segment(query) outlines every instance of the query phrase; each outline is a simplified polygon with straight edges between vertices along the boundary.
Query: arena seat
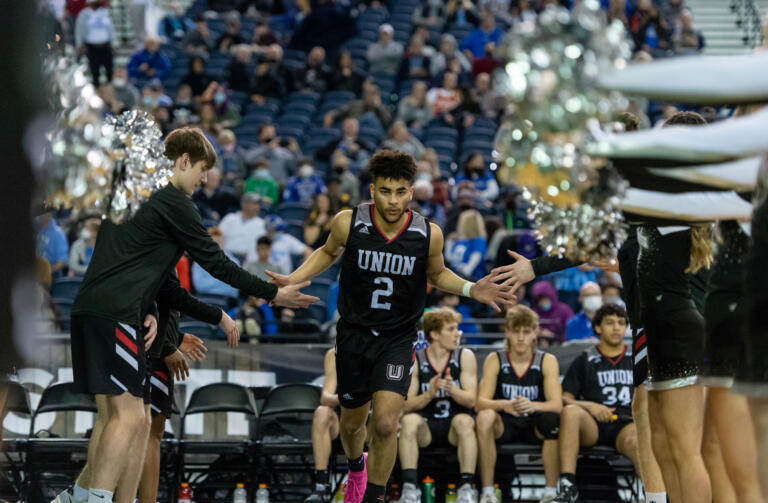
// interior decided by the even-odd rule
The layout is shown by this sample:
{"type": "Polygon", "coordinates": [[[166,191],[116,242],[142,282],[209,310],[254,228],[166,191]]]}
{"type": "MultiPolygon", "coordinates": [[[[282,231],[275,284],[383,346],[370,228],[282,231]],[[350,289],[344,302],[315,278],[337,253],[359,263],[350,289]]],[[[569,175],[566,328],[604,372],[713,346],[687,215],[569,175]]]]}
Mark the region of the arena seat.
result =
{"type": "MultiPolygon", "coordinates": [[[[10,501],[24,501],[24,458],[26,450],[28,437],[25,435],[19,439],[17,435],[10,436],[6,434],[5,430],[2,430],[2,449],[3,455],[0,459],[0,499],[6,499],[10,501]]],[[[28,390],[19,382],[7,380],[0,380],[0,402],[2,406],[0,413],[0,425],[4,421],[8,413],[12,412],[23,416],[31,416],[28,390]]]]}
{"type": "Polygon", "coordinates": [[[190,333],[202,339],[209,339],[218,338],[218,328],[214,325],[209,324],[201,321],[193,320],[191,321],[181,321],[179,324],[179,331],[183,333],[190,333]]]}
{"type": "Polygon", "coordinates": [[[256,418],[257,410],[252,394],[246,387],[233,383],[215,383],[198,388],[192,394],[181,421],[179,437],[176,476],[172,487],[177,487],[181,481],[189,482],[197,502],[220,501],[217,493],[222,490],[231,490],[237,482],[245,483],[246,487],[253,488],[256,481],[252,448],[253,444],[248,438],[236,439],[230,437],[226,440],[207,438],[203,439],[191,438],[186,429],[186,422],[190,416],[200,414],[231,413],[244,413],[248,419],[256,418]]]}
{"type": "Polygon", "coordinates": [[[74,277],[65,277],[55,278],[52,283],[51,290],[51,297],[60,298],[74,300],[84,279],[81,277],[76,276],[74,277]]]}

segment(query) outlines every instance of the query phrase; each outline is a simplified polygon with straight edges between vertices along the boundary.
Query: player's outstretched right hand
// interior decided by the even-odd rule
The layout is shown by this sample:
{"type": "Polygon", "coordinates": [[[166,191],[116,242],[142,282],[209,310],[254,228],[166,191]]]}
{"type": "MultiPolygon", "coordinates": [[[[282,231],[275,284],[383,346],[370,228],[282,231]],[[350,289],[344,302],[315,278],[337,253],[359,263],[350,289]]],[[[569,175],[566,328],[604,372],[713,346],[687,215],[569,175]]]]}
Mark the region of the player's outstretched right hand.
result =
{"type": "Polygon", "coordinates": [[[279,288],[277,294],[272,300],[272,304],[290,308],[305,308],[320,300],[318,297],[301,294],[300,289],[310,285],[310,280],[302,283],[294,285],[290,285],[279,288]]]}

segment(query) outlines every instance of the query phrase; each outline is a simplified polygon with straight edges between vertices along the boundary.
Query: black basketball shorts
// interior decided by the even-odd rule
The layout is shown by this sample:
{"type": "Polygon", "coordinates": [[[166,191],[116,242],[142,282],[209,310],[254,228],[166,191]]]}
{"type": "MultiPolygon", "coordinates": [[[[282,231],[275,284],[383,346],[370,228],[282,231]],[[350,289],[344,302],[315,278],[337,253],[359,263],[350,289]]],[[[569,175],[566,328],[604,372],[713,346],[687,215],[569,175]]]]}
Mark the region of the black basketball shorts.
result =
{"type": "Polygon", "coordinates": [[[348,409],[358,408],[370,401],[376,391],[391,391],[407,397],[415,358],[414,345],[417,337],[416,326],[398,333],[376,334],[369,329],[348,324],[340,320],[337,326],[336,355],[336,365],[338,384],[338,393],[341,406],[348,409]]]}
{"type": "Polygon", "coordinates": [[[83,315],[73,315],[71,319],[71,345],[74,382],[76,391],[89,394],[118,395],[128,392],[136,397],[145,398],[147,380],[147,363],[145,354],[142,330],[137,327],[99,317],[83,315]]]}
{"type": "Polygon", "coordinates": [[[425,422],[429,428],[431,437],[431,441],[428,447],[446,447],[451,445],[449,441],[449,434],[453,420],[455,415],[445,418],[438,419],[431,417],[424,417],[425,422]]]}
{"type": "Polygon", "coordinates": [[[613,448],[617,448],[616,442],[619,435],[624,428],[633,423],[633,420],[629,419],[620,419],[610,422],[597,422],[598,430],[598,439],[596,445],[601,445],[613,448]]]}
{"type": "Polygon", "coordinates": [[[500,411],[500,413],[504,428],[503,435],[496,440],[497,443],[510,443],[541,444],[542,440],[536,434],[537,429],[545,439],[556,439],[559,431],[559,414],[552,412],[537,412],[523,416],[517,417],[500,411]]]}
{"type": "Polygon", "coordinates": [[[152,417],[162,414],[169,419],[174,412],[173,407],[174,379],[167,366],[162,358],[150,358],[148,378],[149,382],[149,404],[152,417]]]}

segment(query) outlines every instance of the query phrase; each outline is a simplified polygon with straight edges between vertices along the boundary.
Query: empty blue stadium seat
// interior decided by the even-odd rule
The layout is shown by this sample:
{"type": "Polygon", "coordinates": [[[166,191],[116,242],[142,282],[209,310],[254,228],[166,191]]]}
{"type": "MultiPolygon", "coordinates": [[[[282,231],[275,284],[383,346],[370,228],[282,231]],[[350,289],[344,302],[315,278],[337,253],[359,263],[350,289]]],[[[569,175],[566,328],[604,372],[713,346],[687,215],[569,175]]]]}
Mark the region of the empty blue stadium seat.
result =
{"type": "Polygon", "coordinates": [[[277,209],[277,213],[284,221],[299,221],[303,222],[309,210],[309,205],[301,202],[294,203],[290,202],[284,202],[279,205],[277,209]]]}

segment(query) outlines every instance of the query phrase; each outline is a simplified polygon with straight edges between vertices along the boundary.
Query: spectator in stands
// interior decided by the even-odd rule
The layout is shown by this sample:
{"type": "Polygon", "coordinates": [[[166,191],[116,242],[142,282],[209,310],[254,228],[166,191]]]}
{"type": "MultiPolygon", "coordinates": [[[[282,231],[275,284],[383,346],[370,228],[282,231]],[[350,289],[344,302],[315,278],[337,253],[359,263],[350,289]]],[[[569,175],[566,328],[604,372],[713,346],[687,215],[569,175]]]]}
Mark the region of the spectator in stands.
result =
{"type": "MultiPolygon", "coordinates": [[[[351,202],[351,197],[349,193],[345,193],[342,188],[342,181],[338,176],[332,175],[326,180],[327,193],[331,200],[334,207],[338,208],[338,212],[349,209],[353,209],[354,206],[351,202]]],[[[355,199],[359,200],[359,190],[352,195],[355,199]]]]}
{"type": "Polygon", "coordinates": [[[495,201],[499,194],[499,187],[495,177],[488,169],[481,153],[475,151],[470,153],[467,157],[464,163],[464,173],[456,176],[455,181],[456,195],[458,192],[458,187],[461,182],[467,181],[471,183],[474,188],[478,193],[478,197],[487,201],[495,201]]]}
{"type": "Polygon", "coordinates": [[[272,239],[265,234],[257,240],[256,247],[256,259],[253,261],[249,261],[244,264],[244,269],[263,280],[268,281],[272,279],[264,272],[267,270],[280,274],[287,274],[291,271],[282,270],[281,266],[271,260],[272,246],[272,239]]]}
{"type": "Polygon", "coordinates": [[[388,108],[382,104],[379,87],[373,84],[366,83],[363,87],[363,98],[351,101],[347,104],[338,109],[327,112],[324,117],[324,127],[331,127],[336,121],[351,118],[359,119],[364,114],[373,114],[379,122],[382,128],[386,128],[390,124],[391,118],[391,114],[388,108]]]}
{"type": "MultiPolygon", "coordinates": [[[[530,0],[518,0],[517,4],[516,6],[512,5],[510,7],[511,21],[516,22],[535,22],[537,18],[536,12],[533,8],[530,0]]],[[[623,8],[625,0],[620,0],[623,8]]]]}
{"type": "MultiPolygon", "coordinates": [[[[251,62],[251,52],[249,48],[243,44],[234,49],[235,55],[228,68],[227,86],[232,90],[244,92],[250,94],[251,90],[251,79],[253,74],[253,70],[251,62]]],[[[262,73],[261,79],[265,78],[262,73]]]]}
{"type": "Polygon", "coordinates": [[[329,79],[328,85],[328,89],[332,91],[348,91],[353,92],[356,96],[360,96],[365,76],[354,68],[350,52],[345,50],[339,54],[337,66],[332,73],[329,79]]]}
{"type": "Polygon", "coordinates": [[[361,168],[364,162],[368,160],[376,148],[358,137],[359,129],[359,123],[357,119],[351,117],[344,120],[342,124],[342,135],[332,140],[316,152],[317,159],[323,161],[328,162],[331,156],[337,149],[341,149],[352,163],[349,168],[361,168]]]}
{"type": "Polygon", "coordinates": [[[397,120],[405,122],[411,128],[419,129],[425,126],[432,117],[432,109],[427,100],[427,86],[425,82],[421,81],[415,81],[412,85],[411,94],[401,99],[398,105],[397,120]]]}
{"type": "Polygon", "coordinates": [[[456,107],[460,101],[460,94],[457,88],[458,84],[458,76],[452,72],[445,72],[443,79],[443,86],[440,88],[431,88],[427,94],[427,99],[431,106],[434,116],[440,116],[445,117],[445,115],[456,107]]]}
{"type": "Polygon", "coordinates": [[[250,177],[245,184],[244,192],[258,194],[266,207],[272,207],[278,202],[280,193],[280,187],[269,171],[269,166],[266,160],[259,160],[255,162],[254,168],[250,177]]]}
{"type": "MultiPolygon", "coordinates": [[[[462,86],[460,90],[460,97],[459,104],[448,113],[443,115],[442,119],[446,122],[457,125],[460,130],[466,129],[472,127],[475,121],[476,117],[482,115],[482,110],[479,104],[475,98],[471,88],[468,86],[462,86]]],[[[492,204],[491,200],[488,200],[489,205],[492,204]]]]}
{"type": "Polygon", "coordinates": [[[444,25],[446,18],[445,4],[443,0],[425,0],[423,5],[415,8],[412,19],[415,26],[422,25],[433,27],[440,28],[444,25]]]}
{"type": "Polygon", "coordinates": [[[612,280],[609,280],[602,284],[601,288],[602,294],[602,304],[605,305],[610,304],[614,304],[625,308],[625,303],[621,296],[621,291],[620,286],[616,283],[612,282],[612,280]]]}
{"type": "Polygon", "coordinates": [[[198,15],[195,19],[195,27],[186,33],[181,43],[184,48],[185,52],[201,55],[207,55],[215,47],[211,32],[208,27],[206,19],[203,15],[198,15]]]}
{"type": "Polygon", "coordinates": [[[241,120],[238,106],[233,103],[229,100],[229,93],[225,85],[212,82],[201,97],[202,101],[212,103],[214,107],[216,115],[216,120],[220,128],[235,128],[241,120]]]}
{"type": "Polygon", "coordinates": [[[243,151],[237,144],[237,140],[232,130],[228,129],[223,129],[219,134],[217,140],[217,160],[216,165],[221,171],[225,185],[231,187],[242,183],[246,176],[246,169],[245,156],[243,151]]]}
{"type": "Polygon", "coordinates": [[[204,102],[199,107],[199,126],[214,147],[216,147],[216,140],[221,130],[221,128],[218,123],[215,109],[212,103],[208,102],[204,102]]]}
{"type": "Polygon", "coordinates": [[[653,5],[652,0],[638,0],[637,6],[629,21],[630,33],[634,42],[634,51],[643,50],[652,53],[654,49],[665,51],[671,47],[670,33],[670,29],[660,14],[658,9],[653,5]]]}
{"type": "Polygon", "coordinates": [[[633,378],[633,367],[632,358],[623,342],[628,320],[626,312],[617,305],[606,305],[597,311],[594,317],[594,331],[600,338],[599,344],[582,353],[570,366],[562,382],[564,406],[560,417],[560,483],[556,501],[570,502],[577,501],[578,497],[575,477],[579,448],[601,445],[616,449],[631,460],[634,466],[638,467],[637,432],[632,418],[633,378]]]}
{"type": "Polygon", "coordinates": [[[459,47],[471,61],[484,55],[486,45],[489,41],[498,44],[501,40],[503,34],[502,30],[496,27],[495,19],[492,13],[486,10],[481,15],[481,22],[480,26],[474,30],[460,43],[459,47]]]}
{"type": "Polygon", "coordinates": [[[476,7],[471,0],[449,0],[446,7],[447,21],[448,24],[461,27],[470,25],[477,26],[480,21],[476,7]]]}
{"type": "Polygon", "coordinates": [[[554,343],[561,343],[565,341],[565,329],[567,321],[573,317],[573,311],[568,305],[558,300],[557,293],[555,289],[551,283],[547,281],[541,281],[534,284],[532,288],[533,309],[538,315],[541,321],[541,331],[542,345],[546,345],[554,343]]]}
{"type": "MultiPolygon", "coordinates": [[[[196,262],[193,262],[191,271],[192,283],[196,292],[205,295],[213,295],[229,297],[232,304],[234,304],[239,294],[237,289],[215,278],[196,262]]],[[[222,231],[217,227],[210,227],[208,232],[213,240],[223,249],[224,249],[224,239],[222,231]]],[[[224,250],[227,257],[239,266],[241,262],[230,251],[224,250]]]]}
{"type": "Polygon", "coordinates": [[[425,56],[431,60],[431,58],[436,52],[436,48],[431,44],[432,36],[428,26],[424,25],[417,25],[411,37],[417,36],[421,37],[423,43],[422,47],[422,51],[425,56]]]}
{"type": "Polygon", "coordinates": [[[368,71],[371,74],[381,74],[394,76],[398,73],[404,52],[402,44],[393,40],[394,28],[389,24],[382,24],[379,28],[377,42],[369,45],[366,55],[369,64],[368,71]]]}
{"type": "Polygon", "coordinates": [[[115,99],[122,105],[121,109],[132,109],[137,105],[139,98],[139,91],[136,86],[135,86],[128,81],[129,76],[127,68],[124,66],[116,66],[113,75],[112,83],[115,99]]]}
{"type": "Polygon", "coordinates": [[[89,63],[89,68],[94,83],[97,87],[100,82],[100,72],[102,67],[106,70],[106,82],[111,81],[113,70],[113,44],[116,40],[114,27],[108,10],[101,0],[87,0],[85,8],[78,14],[75,26],[75,45],[78,56],[86,55],[89,63]]]}
{"type": "Polygon", "coordinates": [[[494,476],[496,461],[496,444],[513,443],[542,444],[542,457],[545,475],[545,490],[541,501],[552,502],[556,492],[558,469],[558,431],[562,406],[562,390],[559,380],[559,366],[555,356],[536,349],[536,339],[540,326],[540,320],[536,313],[524,306],[515,306],[506,311],[504,327],[505,336],[503,349],[492,352],[486,357],[478,390],[477,416],[478,456],[482,490],[480,503],[500,503],[494,493],[494,476]]]}
{"type": "MultiPolygon", "coordinates": [[[[666,25],[673,30],[676,30],[681,22],[682,14],[685,8],[683,0],[667,0],[663,2],[660,2],[660,7],[662,16],[666,25]]],[[[626,12],[626,7],[624,2],[621,2],[621,6],[626,12]]],[[[617,4],[619,0],[615,0],[617,4]]]]}
{"type": "MultiPolygon", "coordinates": [[[[340,193],[348,196],[345,202],[350,205],[356,205],[359,199],[360,183],[358,177],[351,173],[349,169],[350,161],[343,150],[337,149],[333,154],[331,158],[331,172],[333,176],[337,177],[340,185],[340,193]]],[[[332,207],[335,207],[339,212],[341,200],[334,201],[332,197],[332,207]]],[[[330,185],[326,184],[330,197],[330,185]]]]}
{"type": "Polygon", "coordinates": [[[582,264],[576,267],[572,267],[558,272],[554,274],[555,285],[561,301],[569,305],[574,311],[579,309],[579,293],[583,285],[588,282],[597,282],[599,270],[588,264],[582,264]]]}
{"type": "Polygon", "coordinates": [[[497,119],[504,110],[506,106],[505,99],[496,92],[493,88],[493,81],[488,73],[479,73],[476,77],[474,90],[472,90],[474,98],[477,101],[484,116],[497,119]]]}
{"type": "Polygon", "coordinates": [[[226,24],[225,31],[220,36],[216,42],[215,46],[219,52],[229,52],[232,48],[234,46],[245,43],[245,40],[239,35],[240,27],[240,19],[237,11],[232,11],[227,14],[226,19],[226,24]]]}
{"type": "Polygon", "coordinates": [[[579,292],[579,302],[583,309],[566,323],[566,341],[574,340],[591,339],[595,338],[595,333],[593,330],[591,322],[596,312],[602,305],[603,301],[600,286],[594,282],[587,282],[581,288],[579,292]]]}
{"type": "Polygon", "coordinates": [[[447,213],[447,219],[444,233],[449,234],[456,232],[458,225],[459,218],[464,211],[477,209],[476,201],[477,199],[476,192],[466,180],[459,187],[458,193],[454,204],[447,213]]]}
{"type": "Polygon", "coordinates": [[[292,89],[298,91],[308,91],[322,93],[326,90],[328,81],[331,74],[331,70],[325,63],[326,53],[324,47],[316,46],[308,53],[306,66],[294,72],[292,76],[292,89]]]}
{"type": "Polygon", "coordinates": [[[275,35],[270,29],[268,24],[264,23],[255,27],[254,30],[251,42],[252,50],[257,53],[265,53],[272,44],[279,44],[279,41],[275,35]]]}
{"type": "Polygon", "coordinates": [[[79,238],[73,243],[70,249],[68,263],[70,276],[83,276],[85,273],[90,262],[101,221],[101,218],[88,218],[85,222],[80,232],[79,238]]]}
{"type": "Polygon", "coordinates": [[[124,107],[115,97],[114,92],[114,87],[109,83],[98,85],[97,93],[103,103],[103,107],[102,109],[104,114],[119,114],[124,107]]]}
{"type": "Polygon", "coordinates": [[[280,73],[274,69],[270,61],[266,55],[259,55],[256,69],[254,82],[251,88],[251,101],[260,105],[264,105],[267,98],[282,99],[285,94],[285,81],[280,73]]]}
{"type": "Polygon", "coordinates": [[[155,107],[171,107],[173,103],[172,99],[167,95],[166,95],[161,82],[159,79],[153,79],[149,84],[143,87],[141,91],[141,96],[140,103],[141,107],[148,112],[153,112],[155,107]]]}
{"type": "Polygon", "coordinates": [[[474,280],[485,277],[485,258],[487,247],[485,228],[481,214],[475,210],[468,210],[461,213],[458,222],[456,235],[448,237],[446,245],[446,259],[451,268],[466,278],[474,280]]]}
{"type": "Polygon", "coordinates": [[[705,45],[704,37],[700,30],[695,29],[693,25],[693,17],[692,12],[688,9],[683,9],[680,19],[681,21],[679,25],[676,29],[673,38],[675,49],[677,53],[696,53],[702,51],[705,45]]]}
{"type": "Polygon", "coordinates": [[[313,205],[308,213],[304,223],[304,242],[312,248],[316,249],[324,245],[330,233],[331,222],[336,213],[336,209],[332,207],[332,202],[329,196],[325,193],[319,193],[313,199],[313,205]]]}
{"type": "Polygon", "coordinates": [[[495,57],[496,44],[493,42],[486,43],[483,56],[475,59],[472,64],[472,73],[475,78],[481,73],[492,74],[497,68],[501,66],[502,62],[495,57]]]}
{"type": "Polygon", "coordinates": [[[237,210],[239,202],[237,197],[233,191],[228,187],[221,185],[222,174],[220,168],[215,167],[207,172],[207,177],[202,186],[193,194],[192,198],[199,210],[203,218],[219,221],[227,214],[237,210]]]}
{"type": "Polygon", "coordinates": [[[270,215],[267,220],[267,234],[272,240],[272,245],[270,261],[278,265],[287,274],[294,270],[293,261],[293,257],[297,257],[303,261],[307,259],[313,250],[298,239],[284,230],[288,227],[282,218],[276,215],[270,215]]]}
{"type": "Polygon", "coordinates": [[[414,136],[410,132],[404,122],[400,121],[395,121],[389,129],[388,139],[383,142],[382,147],[389,149],[403,152],[409,154],[415,158],[419,158],[423,154],[424,148],[423,144],[414,136]]]}
{"type": "Polygon", "coordinates": [[[311,158],[303,158],[299,164],[297,175],[290,178],[283,192],[283,202],[304,202],[312,200],[318,194],[326,193],[326,187],[321,177],[316,173],[311,158]]]}
{"type": "Polygon", "coordinates": [[[439,225],[442,228],[444,228],[446,221],[445,211],[442,205],[436,203],[431,200],[434,192],[431,181],[423,179],[417,179],[414,183],[414,196],[413,200],[419,205],[421,213],[428,219],[439,225]]]}
{"type": "Polygon", "coordinates": [[[615,20],[619,20],[628,30],[629,26],[629,22],[627,16],[627,8],[625,0],[611,0],[608,9],[608,22],[610,23],[615,20]]]}
{"type": "Polygon", "coordinates": [[[163,79],[171,68],[170,60],[166,54],[160,50],[159,42],[156,38],[148,37],[145,42],[144,49],[133,54],[128,64],[128,71],[131,79],[142,81],[156,78],[163,79]]]}
{"type": "Polygon", "coordinates": [[[531,229],[532,225],[527,213],[527,208],[525,200],[521,196],[521,191],[513,189],[508,191],[504,196],[504,206],[501,212],[503,223],[506,230],[527,229],[531,229]]]}
{"type": "Polygon", "coordinates": [[[263,236],[266,232],[265,221],[259,216],[260,206],[260,197],[253,193],[245,193],[241,198],[241,211],[230,213],[223,217],[219,225],[224,237],[224,244],[223,249],[232,253],[242,259],[253,254],[254,245],[259,237],[263,236]]]}
{"type": "Polygon", "coordinates": [[[47,260],[51,267],[51,271],[54,277],[59,277],[68,264],[68,244],[67,239],[64,233],[53,218],[53,211],[47,211],[36,217],[36,238],[37,256],[41,257],[47,260]]]}
{"type": "Polygon", "coordinates": [[[431,76],[435,76],[439,75],[447,69],[447,63],[450,58],[457,58],[461,66],[462,71],[466,72],[470,70],[471,66],[465,55],[458,49],[457,41],[451,33],[446,33],[441,36],[440,50],[431,56],[429,71],[431,76]]]}
{"type": "Polygon", "coordinates": [[[431,181],[433,185],[433,194],[432,201],[437,203],[448,209],[451,203],[448,185],[441,172],[439,161],[436,151],[432,148],[426,148],[421,158],[417,164],[417,178],[423,178],[431,181]]]}
{"type": "Polygon", "coordinates": [[[186,32],[194,28],[194,24],[190,18],[183,13],[176,2],[169,2],[167,14],[162,18],[160,28],[160,35],[165,37],[168,41],[179,42],[184,38],[186,32]]]}
{"type": "Polygon", "coordinates": [[[352,37],[356,32],[354,20],[351,15],[349,7],[333,0],[318,0],[312,7],[310,12],[294,31],[290,44],[291,48],[306,51],[315,46],[320,46],[333,53],[348,39],[352,37]]]}
{"type": "Polygon", "coordinates": [[[199,99],[202,95],[209,87],[213,80],[206,72],[205,65],[205,59],[201,56],[194,56],[190,59],[188,72],[181,81],[181,84],[189,85],[193,93],[193,97],[199,99]]]}
{"type": "Polygon", "coordinates": [[[283,141],[276,136],[275,127],[270,124],[262,124],[258,130],[258,139],[259,145],[248,150],[246,154],[246,162],[253,165],[257,160],[266,159],[269,165],[269,169],[272,176],[278,183],[284,183],[295,170],[298,161],[301,157],[301,151],[295,139],[289,138],[283,141]]]}
{"type": "Polygon", "coordinates": [[[176,96],[172,110],[174,117],[175,125],[185,125],[192,121],[193,117],[196,113],[195,106],[193,99],[191,87],[187,84],[183,84],[178,87],[176,96]]]}
{"type": "Polygon", "coordinates": [[[399,71],[398,81],[417,79],[424,80],[429,80],[429,57],[424,50],[424,40],[419,34],[414,34],[410,42],[402,60],[399,71]]]}

